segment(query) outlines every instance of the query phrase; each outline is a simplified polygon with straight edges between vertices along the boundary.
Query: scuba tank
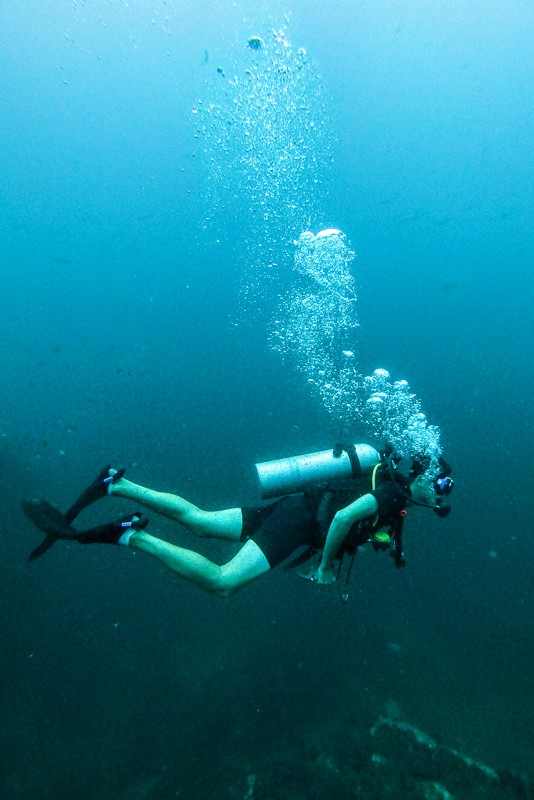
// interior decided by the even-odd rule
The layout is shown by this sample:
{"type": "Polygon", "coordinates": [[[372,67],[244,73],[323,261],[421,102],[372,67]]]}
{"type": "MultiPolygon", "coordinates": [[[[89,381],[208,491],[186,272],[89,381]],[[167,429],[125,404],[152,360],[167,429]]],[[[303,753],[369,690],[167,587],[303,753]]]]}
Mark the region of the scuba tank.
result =
{"type": "Polygon", "coordinates": [[[349,478],[356,478],[370,474],[376,465],[380,463],[381,457],[376,449],[367,444],[345,445],[338,444],[332,449],[255,464],[259,480],[262,498],[267,499],[286,494],[298,493],[317,483],[327,488],[329,483],[349,478]]]}

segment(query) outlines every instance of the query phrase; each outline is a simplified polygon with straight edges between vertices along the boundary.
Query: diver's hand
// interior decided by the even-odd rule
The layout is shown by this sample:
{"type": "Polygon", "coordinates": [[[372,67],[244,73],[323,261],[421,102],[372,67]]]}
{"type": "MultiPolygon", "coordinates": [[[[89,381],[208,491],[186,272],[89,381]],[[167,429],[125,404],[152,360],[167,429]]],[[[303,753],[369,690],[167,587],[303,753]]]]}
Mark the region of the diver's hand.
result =
{"type": "Polygon", "coordinates": [[[314,567],[306,572],[305,573],[297,571],[298,575],[305,580],[320,585],[331,585],[337,580],[337,576],[332,566],[324,567],[319,562],[318,566],[314,567]]]}
{"type": "Polygon", "coordinates": [[[327,567],[320,566],[314,574],[312,578],[313,581],[320,585],[331,585],[336,581],[337,577],[332,566],[331,565],[327,567]]]}

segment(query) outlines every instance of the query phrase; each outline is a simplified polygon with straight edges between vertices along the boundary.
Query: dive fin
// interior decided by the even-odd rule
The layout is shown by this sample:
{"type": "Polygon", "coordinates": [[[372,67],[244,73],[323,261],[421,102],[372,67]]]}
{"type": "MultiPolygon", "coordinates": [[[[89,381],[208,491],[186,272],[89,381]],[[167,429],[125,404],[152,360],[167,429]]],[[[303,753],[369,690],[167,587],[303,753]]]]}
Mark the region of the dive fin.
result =
{"type": "Polygon", "coordinates": [[[47,534],[41,543],[32,551],[28,557],[28,561],[31,561],[41,556],[57,541],[58,537],[52,534],[47,534]]]}
{"type": "Polygon", "coordinates": [[[82,510],[99,499],[107,496],[110,483],[115,483],[121,479],[125,472],[125,469],[116,470],[107,465],[99,473],[96,478],[82,493],[65,513],[64,518],[68,524],[72,523],[82,510]]]}
{"type": "Polygon", "coordinates": [[[48,550],[55,543],[56,539],[77,540],[78,536],[78,531],[66,522],[62,513],[44,499],[39,501],[22,501],[21,508],[23,512],[38,528],[46,533],[45,539],[32,552],[29,557],[30,561],[38,557],[48,550]]]}

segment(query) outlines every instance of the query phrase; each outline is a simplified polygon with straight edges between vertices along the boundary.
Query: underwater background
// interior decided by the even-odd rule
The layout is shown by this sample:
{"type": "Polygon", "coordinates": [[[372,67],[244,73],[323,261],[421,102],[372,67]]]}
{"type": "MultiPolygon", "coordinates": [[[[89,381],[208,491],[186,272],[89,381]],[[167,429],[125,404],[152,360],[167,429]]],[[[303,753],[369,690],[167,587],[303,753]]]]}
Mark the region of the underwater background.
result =
{"type": "MultiPolygon", "coordinates": [[[[0,506],[1,510],[0,793],[3,798],[256,798],[447,797],[447,775],[415,765],[411,746],[392,763],[377,754],[370,731],[380,717],[423,731],[431,740],[500,771],[497,784],[448,787],[451,797],[532,797],[534,758],[532,495],[533,116],[534,8],[530,2],[460,2],[193,0],[15,1],[0,3],[0,506]],[[364,551],[354,562],[347,605],[340,603],[340,587],[315,587],[280,569],[223,603],[186,584],[141,554],[61,543],[30,565],[26,558],[40,538],[20,511],[21,498],[45,497],[64,509],[105,463],[126,467],[130,478],[212,509],[259,503],[254,462],[330,447],[337,433],[300,370],[272,348],[272,322],[293,282],[294,242],[304,229],[341,228],[358,256],[351,266],[358,291],[358,358],[363,375],[380,366],[413,387],[430,422],[440,428],[444,451],[454,470],[453,512],[445,521],[420,509],[411,510],[405,530],[406,569],[398,571],[384,554],[364,551]],[[264,112],[250,106],[251,78],[264,94],[264,112]]],[[[236,550],[231,544],[199,541],[166,521],[152,518],[151,531],[224,562],[236,550]]],[[[132,509],[127,503],[107,500],[83,514],[88,526],[132,509]]]]}

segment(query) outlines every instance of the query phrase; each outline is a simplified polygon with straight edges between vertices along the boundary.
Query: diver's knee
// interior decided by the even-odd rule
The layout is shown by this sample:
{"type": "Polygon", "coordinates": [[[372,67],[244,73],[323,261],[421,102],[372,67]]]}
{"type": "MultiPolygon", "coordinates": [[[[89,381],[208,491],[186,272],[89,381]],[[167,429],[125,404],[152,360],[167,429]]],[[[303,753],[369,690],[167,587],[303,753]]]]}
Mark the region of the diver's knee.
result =
{"type": "Polygon", "coordinates": [[[230,582],[226,580],[222,579],[214,586],[213,590],[213,594],[220,598],[224,599],[228,599],[232,597],[237,591],[240,587],[234,583],[230,582]]]}
{"type": "Polygon", "coordinates": [[[249,540],[229,562],[219,567],[215,575],[211,589],[214,594],[224,598],[228,598],[235,594],[239,589],[247,585],[271,569],[270,564],[261,550],[253,541],[249,540]]]}
{"type": "Polygon", "coordinates": [[[221,599],[230,599],[236,592],[238,588],[222,587],[218,587],[212,591],[212,594],[221,599]]]}
{"type": "Polygon", "coordinates": [[[216,579],[211,586],[211,591],[214,595],[223,599],[227,599],[233,596],[238,590],[242,584],[232,575],[224,572],[224,568],[220,568],[220,571],[216,579]]]}

